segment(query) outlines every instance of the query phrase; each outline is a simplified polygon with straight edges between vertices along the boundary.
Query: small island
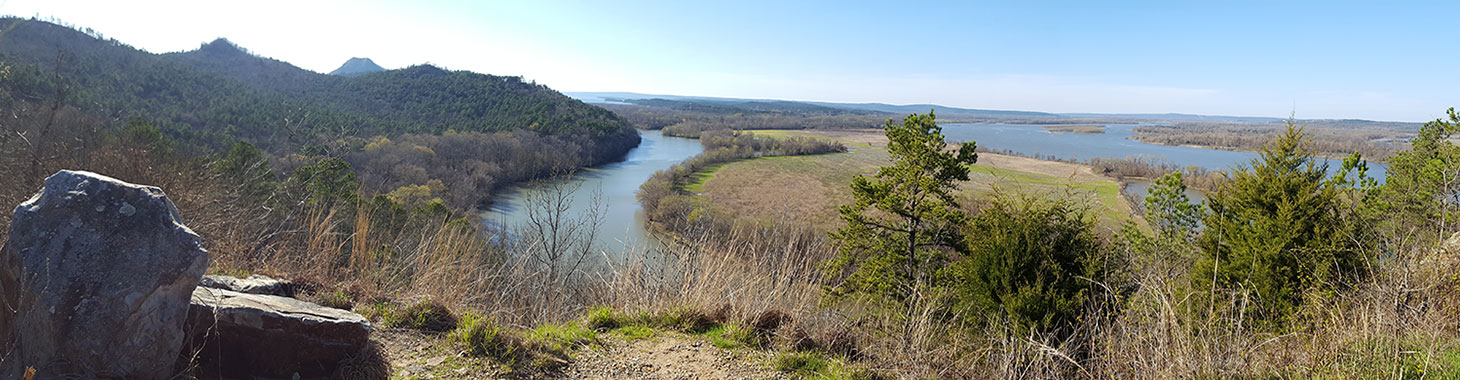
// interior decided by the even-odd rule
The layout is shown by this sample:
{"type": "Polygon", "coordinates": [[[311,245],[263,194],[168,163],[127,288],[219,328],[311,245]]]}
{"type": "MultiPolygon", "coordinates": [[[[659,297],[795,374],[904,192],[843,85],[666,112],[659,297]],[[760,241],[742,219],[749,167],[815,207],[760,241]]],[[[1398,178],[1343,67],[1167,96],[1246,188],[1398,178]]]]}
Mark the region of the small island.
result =
{"type": "Polygon", "coordinates": [[[1072,124],[1070,125],[1051,125],[1043,126],[1048,132],[1057,134],[1064,133],[1089,134],[1101,134],[1105,133],[1104,125],[1094,124],[1072,124]]]}

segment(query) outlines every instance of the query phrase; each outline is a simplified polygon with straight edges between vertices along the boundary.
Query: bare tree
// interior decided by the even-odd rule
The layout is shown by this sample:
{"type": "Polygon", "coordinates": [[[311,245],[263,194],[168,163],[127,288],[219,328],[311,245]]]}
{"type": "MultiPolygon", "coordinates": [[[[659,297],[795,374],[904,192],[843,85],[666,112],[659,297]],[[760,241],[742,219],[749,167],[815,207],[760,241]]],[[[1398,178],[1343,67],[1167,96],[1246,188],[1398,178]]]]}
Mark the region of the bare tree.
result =
{"type": "Polygon", "coordinates": [[[575,279],[581,278],[587,264],[597,253],[596,239],[603,222],[606,206],[602,201],[601,187],[593,189],[586,207],[581,208],[575,207],[575,195],[583,186],[582,182],[570,180],[572,172],[532,182],[524,201],[525,218],[512,228],[513,249],[530,265],[537,268],[543,287],[542,296],[549,302],[561,301],[558,297],[575,297],[569,292],[575,279]]]}

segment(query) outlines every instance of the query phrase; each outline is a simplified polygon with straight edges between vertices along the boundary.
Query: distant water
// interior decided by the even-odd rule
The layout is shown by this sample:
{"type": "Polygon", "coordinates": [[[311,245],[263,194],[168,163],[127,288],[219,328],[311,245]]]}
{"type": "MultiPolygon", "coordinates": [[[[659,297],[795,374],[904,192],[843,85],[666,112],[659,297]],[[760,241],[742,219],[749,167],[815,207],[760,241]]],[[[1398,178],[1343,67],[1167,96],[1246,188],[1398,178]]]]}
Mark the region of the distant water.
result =
{"type": "MultiPolygon", "coordinates": [[[[1028,155],[1083,161],[1095,158],[1120,158],[1137,157],[1175,164],[1182,167],[1195,166],[1213,170],[1230,170],[1240,165],[1248,165],[1259,155],[1255,153],[1201,148],[1185,146],[1173,146],[1145,143],[1133,139],[1135,124],[1107,124],[1102,134],[1052,133],[1038,125],[1026,125],[991,123],[947,123],[941,124],[946,139],[951,142],[975,141],[979,147],[995,150],[1005,150],[1028,155]]],[[[1368,175],[1382,182],[1388,165],[1370,162],[1368,175]]],[[[1133,182],[1126,191],[1144,197],[1150,183],[1133,182]]],[[[1321,159],[1329,165],[1330,173],[1341,167],[1342,160],[1321,159]]]]}
{"type": "MultiPolygon", "coordinates": [[[[575,218],[590,210],[594,191],[601,191],[600,198],[605,211],[596,242],[597,248],[612,255],[620,254],[625,248],[642,249],[654,247],[658,243],[646,228],[643,210],[635,196],[639,187],[657,171],[666,169],[703,151],[698,140],[663,136],[660,131],[640,131],[642,139],[639,146],[629,152],[623,161],[580,170],[570,181],[579,188],[572,193],[572,207],[568,214],[575,218]]],[[[491,207],[480,214],[489,226],[510,228],[520,224],[526,217],[524,206],[527,188],[517,187],[500,193],[491,207]]]]}

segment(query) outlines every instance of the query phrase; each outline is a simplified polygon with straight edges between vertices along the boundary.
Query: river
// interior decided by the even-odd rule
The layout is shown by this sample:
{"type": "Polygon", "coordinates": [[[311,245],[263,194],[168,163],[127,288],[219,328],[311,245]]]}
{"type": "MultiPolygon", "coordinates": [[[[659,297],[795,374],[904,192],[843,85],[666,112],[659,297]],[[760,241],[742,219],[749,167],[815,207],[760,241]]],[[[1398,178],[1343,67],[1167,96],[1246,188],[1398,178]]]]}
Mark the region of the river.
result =
{"type": "MultiPolygon", "coordinates": [[[[1138,156],[1187,166],[1194,165],[1213,170],[1228,170],[1240,164],[1246,164],[1257,157],[1256,153],[1143,143],[1133,139],[1135,124],[1108,124],[1103,134],[1052,133],[1035,125],[949,123],[943,125],[945,137],[951,142],[976,141],[980,147],[1043,157],[1078,160],[1138,156]]],[[[570,181],[579,187],[572,194],[573,203],[569,215],[577,215],[587,212],[591,206],[594,192],[599,191],[604,212],[602,226],[596,237],[597,248],[615,256],[628,249],[648,249],[658,245],[653,235],[646,228],[644,213],[635,196],[640,185],[656,172],[670,167],[704,151],[697,140],[664,136],[658,131],[641,131],[642,143],[628,153],[623,161],[580,170],[570,181]]],[[[481,216],[489,226],[516,226],[525,218],[526,187],[516,187],[502,192],[490,208],[482,212],[481,216]]],[[[1133,195],[1144,196],[1150,185],[1149,181],[1132,181],[1126,190],[1133,195]]],[[[1386,165],[1370,163],[1371,175],[1382,180],[1386,165]]],[[[1340,161],[1326,159],[1331,168],[1338,168],[1340,161]]],[[[1188,194],[1195,200],[1200,200],[1201,194],[1193,191],[1188,194]]]]}
{"type": "MultiPolygon", "coordinates": [[[[628,152],[623,161],[580,170],[570,179],[577,188],[572,195],[572,203],[569,215],[576,216],[589,212],[595,191],[600,191],[603,214],[603,222],[595,240],[596,248],[612,254],[623,252],[627,249],[642,249],[656,246],[657,242],[646,228],[644,212],[635,197],[640,185],[647,181],[656,171],[666,169],[703,151],[698,140],[664,136],[660,131],[640,131],[641,144],[628,152]]],[[[481,216],[489,226],[510,228],[521,223],[527,213],[523,207],[528,189],[520,186],[506,190],[498,195],[490,208],[482,212],[481,216]]]]}

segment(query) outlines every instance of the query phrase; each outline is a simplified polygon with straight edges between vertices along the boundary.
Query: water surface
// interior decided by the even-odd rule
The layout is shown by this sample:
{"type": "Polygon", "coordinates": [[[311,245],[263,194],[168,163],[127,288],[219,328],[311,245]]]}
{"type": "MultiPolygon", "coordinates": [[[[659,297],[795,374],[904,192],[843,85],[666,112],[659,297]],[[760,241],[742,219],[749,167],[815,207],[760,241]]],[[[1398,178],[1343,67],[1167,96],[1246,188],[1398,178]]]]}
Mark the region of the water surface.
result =
{"type": "MultiPolygon", "coordinates": [[[[572,204],[569,215],[574,218],[591,210],[595,191],[601,191],[600,196],[603,223],[597,234],[596,243],[598,249],[615,256],[626,248],[639,249],[657,246],[657,241],[646,228],[642,207],[635,197],[639,187],[657,171],[666,169],[703,151],[698,140],[664,136],[660,131],[640,131],[641,144],[626,154],[625,160],[592,168],[582,169],[571,178],[569,184],[578,188],[571,194],[572,204]]],[[[480,214],[489,226],[510,228],[521,224],[526,217],[524,205],[528,187],[518,186],[507,190],[498,195],[492,206],[480,214]]]]}
{"type": "MultiPolygon", "coordinates": [[[[997,151],[1006,150],[1035,157],[1082,161],[1094,158],[1139,158],[1174,164],[1182,167],[1195,166],[1211,170],[1230,170],[1240,165],[1249,165],[1253,159],[1259,157],[1257,153],[1200,148],[1188,146],[1173,146],[1145,143],[1133,139],[1134,129],[1139,124],[1107,124],[1103,134],[1052,133],[1038,125],[1030,125],[987,123],[941,123],[946,140],[953,142],[976,141],[979,147],[997,151]]],[[[1368,175],[1383,181],[1388,165],[1370,162],[1368,175]]],[[[1126,187],[1129,193],[1143,197],[1150,186],[1148,181],[1140,181],[1126,187]]],[[[1330,173],[1341,167],[1342,160],[1320,159],[1329,165],[1330,173]]]]}

